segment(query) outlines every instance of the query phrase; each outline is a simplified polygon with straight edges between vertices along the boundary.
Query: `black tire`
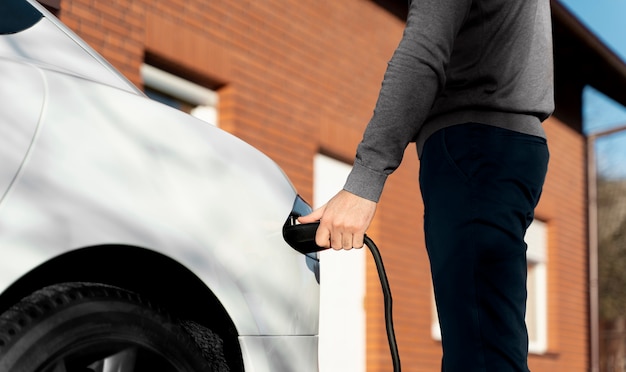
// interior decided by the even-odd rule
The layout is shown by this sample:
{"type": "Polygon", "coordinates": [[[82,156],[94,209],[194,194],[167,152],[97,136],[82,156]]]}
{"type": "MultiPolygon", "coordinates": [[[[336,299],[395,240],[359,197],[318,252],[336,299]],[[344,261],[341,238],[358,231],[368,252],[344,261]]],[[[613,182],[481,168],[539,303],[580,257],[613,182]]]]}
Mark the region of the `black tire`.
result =
{"type": "Polygon", "coordinates": [[[0,316],[0,372],[100,372],[104,363],[124,363],[123,372],[205,372],[228,371],[219,337],[201,325],[191,322],[179,322],[132,292],[106,285],[89,283],[66,283],[47,287],[32,294],[0,316]]]}

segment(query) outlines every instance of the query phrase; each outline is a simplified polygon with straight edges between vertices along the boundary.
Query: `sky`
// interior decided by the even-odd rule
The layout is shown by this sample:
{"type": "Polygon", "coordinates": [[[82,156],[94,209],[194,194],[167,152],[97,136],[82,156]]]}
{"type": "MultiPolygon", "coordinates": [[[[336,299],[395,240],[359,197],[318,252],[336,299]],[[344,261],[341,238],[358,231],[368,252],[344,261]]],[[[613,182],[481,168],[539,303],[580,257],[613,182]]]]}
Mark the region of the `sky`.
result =
{"type": "MultiPolygon", "coordinates": [[[[623,60],[626,61],[626,0],[559,0],[571,12],[610,49],[623,60]]],[[[591,88],[586,88],[583,94],[583,121],[584,131],[588,134],[626,125],[626,108],[614,102],[591,88]]],[[[611,177],[626,178],[626,131],[616,135],[599,139],[596,145],[599,171],[605,175],[611,177]]]]}

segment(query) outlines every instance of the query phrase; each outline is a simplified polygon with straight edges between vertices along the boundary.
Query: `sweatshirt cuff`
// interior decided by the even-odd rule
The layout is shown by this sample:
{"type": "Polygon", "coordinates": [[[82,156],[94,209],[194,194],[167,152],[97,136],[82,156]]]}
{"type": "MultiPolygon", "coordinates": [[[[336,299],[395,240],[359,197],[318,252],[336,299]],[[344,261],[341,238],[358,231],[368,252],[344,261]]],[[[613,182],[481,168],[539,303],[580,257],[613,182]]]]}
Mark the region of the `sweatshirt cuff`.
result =
{"type": "Polygon", "coordinates": [[[350,173],[344,186],[344,190],[369,200],[376,202],[378,202],[388,175],[377,172],[356,163],[355,163],[350,173]]]}

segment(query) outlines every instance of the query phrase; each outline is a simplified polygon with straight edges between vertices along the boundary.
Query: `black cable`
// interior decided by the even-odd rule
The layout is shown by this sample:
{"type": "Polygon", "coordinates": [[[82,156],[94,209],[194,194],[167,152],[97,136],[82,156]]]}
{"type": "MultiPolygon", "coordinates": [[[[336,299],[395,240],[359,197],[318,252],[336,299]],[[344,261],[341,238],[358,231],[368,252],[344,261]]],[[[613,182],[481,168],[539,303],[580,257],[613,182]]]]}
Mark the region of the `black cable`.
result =
{"type": "Polygon", "coordinates": [[[380,252],[372,239],[365,235],[364,240],[365,245],[368,247],[374,259],[380,280],[383,292],[385,321],[388,341],[393,363],[394,372],[400,372],[401,368],[400,359],[394,331],[392,307],[392,299],[390,287],[380,252]]]}
{"type": "MultiPolygon", "coordinates": [[[[372,239],[365,235],[364,242],[369,249],[374,259],[383,291],[385,322],[389,346],[393,362],[394,372],[400,372],[401,368],[399,354],[395,337],[392,308],[392,299],[390,287],[380,252],[372,239]]],[[[321,251],[328,248],[318,246],[315,241],[316,232],[319,225],[319,221],[311,223],[301,224],[296,224],[296,216],[292,216],[283,227],[283,235],[287,243],[299,252],[304,254],[321,251]]]]}

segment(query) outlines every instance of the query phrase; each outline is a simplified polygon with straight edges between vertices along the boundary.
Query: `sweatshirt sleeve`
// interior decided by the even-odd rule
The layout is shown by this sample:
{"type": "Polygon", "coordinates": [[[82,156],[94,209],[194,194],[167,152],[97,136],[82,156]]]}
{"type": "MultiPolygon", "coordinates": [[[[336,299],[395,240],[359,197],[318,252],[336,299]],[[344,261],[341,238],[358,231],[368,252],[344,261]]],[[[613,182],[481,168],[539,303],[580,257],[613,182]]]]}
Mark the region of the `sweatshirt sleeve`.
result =
{"type": "Polygon", "coordinates": [[[406,147],[415,138],[427,116],[437,95],[444,88],[446,67],[452,52],[455,37],[470,11],[471,0],[412,0],[402,38],[387,67],[373,115],[365,130],[363,138],[357,149],[354,165],[343,189],[375,202],[379,200],[386,179],[400,164],[406,147]]]}

